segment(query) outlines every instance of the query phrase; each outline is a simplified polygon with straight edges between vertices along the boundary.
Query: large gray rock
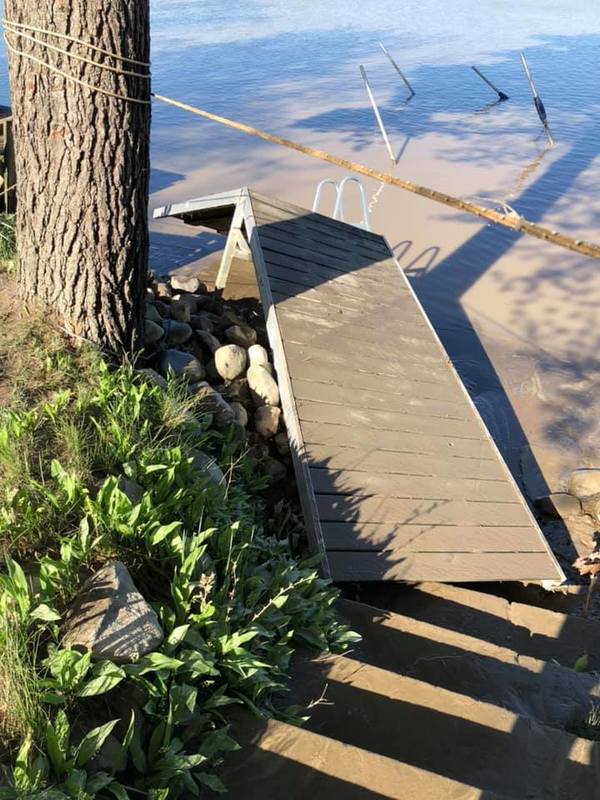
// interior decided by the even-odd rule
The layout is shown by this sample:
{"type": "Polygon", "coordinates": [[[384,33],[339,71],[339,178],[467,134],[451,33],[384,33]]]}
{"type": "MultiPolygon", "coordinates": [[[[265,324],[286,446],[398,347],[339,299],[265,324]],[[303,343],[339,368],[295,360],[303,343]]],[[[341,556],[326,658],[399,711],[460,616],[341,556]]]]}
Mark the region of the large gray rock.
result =
{"type": "Polygon", "coordinates": [[[190,304],[182,300],[173,300],[170,307],[171,313],[171,319],[186,323],[190,322],[192,311],[190,304]]]}
{"type": "Polygon", "coordinates": [[[163,327],[149,319],[145,319],[145,344],[149,346],[155,345],[162,340],[164,333],[163,327]]]}
{"type": "Polygon", "coordinates": [[[162,324],[166,334],[166,339],[169,344],[184,344],[192,337],[192,328],[188,323],[175,320],[164,320],[162,324]]]}
{"type": "Polygon", "coordinates": [[[213,334],[216,329],[221,329],[222,326],[219,324],[220,318],[217,316],[207,311],[201,311],[201,312],[193,314],[191,320],[192,327],[196,330],[201,329],[213,334]]]}
{"type": "Polygon", "coordinates": [[[244,406],[240,402],[234,401],[229,404],[235,416],[235,422],[244,428],[247,426],[248,420],[248,414],[244,406]]]}
{"type": "Polygon", "coordinates": [[[155,323],[159,324],[162,322],[162,318],[159,312],[154,303],[147,303],[145,309],[145,318],[155,323]]]}
{"type": "Polygon", "coordinates": [[[156,297],[169,300],[172,296],[172,292],[171,287],[168,282],[164,281],[160,281],[156,283],[154,288],[156,297]]]}
{"type": "Polygon", "coordinates": [[[202,290],[206,291],[206,287],[197,277],[191,276],[184,276],[172,275],[170,279],[172,287],[174,291],[181,291],[191,293],[195,293],[202,290]]]}
{"type": "Polygon", "coordinates": [[[158,386],[163,389],[167,389],[168,385],[164,377],[162,376],[152,368],[143,368],[136,371],[148,382],[158,386]]]}
{"type": "Polygon", "coordinates": [[[163,640],[163,632],[156,614],[136,588],[124,564],[118,560],[106,564],[89,579],[80,591],[67,615],[63,631],[63,645],[91,651],[95,660],[109,659],[119,664],[131,662],[157,649],[163,640]]]}
{"type": "Polygon", "coordinates": [[[223,426],[235,422],[235,415],[227,401],[214,389],[206,382],[201,382],[190,387],[190,391],[201,400],[201,408],[214,415],[215,422],[219,425],[223,426]]]}
{"type": "Polygon", "coordinates": [[[192,468],[197,471],[202,473],[209,483],[216,486],[221,486],[225,484],[225,476],[215,459],[201,451],[194,450],[192,454],[193,455],[192,468]]]}
{"type": "Polygon", "coordinates": [[[264,472],[270,479],[272,483],[277,483],[285,479],[287,475],[287,471],[284,465],[277,459],[269,457],[263,463],[263,468],[264,472]]]}
{"type": "Polygon", "coordinates": [[[290,454],[290,446],[288,437],[287,432],[281,431],[274,436],[274,444],[278,454],[284,456],[290,454]]]}
{"type": "Polygon", "coordinates": [[[201,329],[195,331],[195,336],[205,350],[209,352],[212,356],[221,346],[220,341],[211,333],[201,329]]]}
{"type": "Polygon", "coordinates": [[[280,398],[277,383],[266,367],[257,365],[249,368],[247,372],[247,378],[250,391],[254,404],[258,407],[265,405],[275,406],[279,405],[280,398]]]}
{"type": "Polygon", "coordinates": [[[583,468],[574,470],[571,474],[568,487],[569,493],[580,499],[586,498],[600,493],[600,468],[583,468]]]}
{"type": "Polygon", "coordinates": [[[246,351],[238,345],[230,344],[219,348],[214,354],[214,358],[215,368],[221,378],[228,381],[232,381],[242,375],[245,369],[247,361],[246,351]]]}
{"type": "Polygon", "coordinates": [[[248,348],[255,344],[257,340],[257,335],[255,330],[249,326],[236,324],[229,327],[225,330],[225,335],[228,341],[234,344],[240,345],[241,347],[248,348]]]}
{"type": "Polygon", "coordinates": [[[267,350],[262,346],[258,344],[254,344],[248,348],[248,355],[250,366],[269,366],[269,356],[267,350]]]}
{"type": "Polygon", "coordinates": [[[260,407],[255,411],[254,418],[255,428],[258,433],[265,438],[272,438],[277,432],[281,414],[281,409],[276,406],[265,405],[260,407]]]}
{"type": "Polygon", "coordinates": [[[203,365],[196,357],[189,353],[173,349],[169,349],[162,354],[161,361],[161,370],[165,376],[172,373],[178,378],[183,378],[193,383],[200,381],[205,377],[205,371],[203,365]]]}

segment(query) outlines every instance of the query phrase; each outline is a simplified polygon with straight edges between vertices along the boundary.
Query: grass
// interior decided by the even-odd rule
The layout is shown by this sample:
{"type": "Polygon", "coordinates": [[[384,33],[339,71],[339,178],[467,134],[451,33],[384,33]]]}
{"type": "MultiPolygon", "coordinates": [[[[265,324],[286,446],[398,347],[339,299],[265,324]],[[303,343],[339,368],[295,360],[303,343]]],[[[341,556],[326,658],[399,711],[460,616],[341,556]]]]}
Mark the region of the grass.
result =
{"type": "Polygon", "coordinates": [[[283,507],[277,536],[266,522],[261,496],[266,484],[253,460],[234,449],[227,431],[212,430],[210,414],[174,380],[163,389],[147,381],[130,363],[111,369],[92,348],[74,349],[40,318],[26,336],[18,325],[0,341],[0,350],[9,402],[0,416],[0,548],[6,567],[0,574],[0,607],[5,624],[0,642],[0,736],[10,744],[11,788],[0,790],[0,798],[129,797],[145,796],[157,800],[194,796],[204,788],[224,791],[214,767],[235,745],[228,727],[229,710],[242,704],[259,716],[297,719],[283,702],[292,654],[302,644],[321,650],[343,650],[357,638],[337,621],[334,606],[336,594],[319,576],[313,563],[290,545],[297,524],[283,507]],[[88,575],[112,558],[125,562],[140,591],[157,612],[166,638],[160,648],[133,664],[94,663],[88,654],[71,650],[62,643],[61,628],[68,608],[88,575]],[[92,759],[110,733],[127,757],[122,771],[97,772],[92,759]],[[193,466],[198,449],[216,459],[227,479],[219,485],[193,466]],[[137,497],[124,492],[124,479],[137,485],[137,497]]]}
{"type": "Polygon", "coordinates": [[[42,742],[47,719],[43,704],[42,693],[39,689],[35,667],[37,643],[27,638],[19,619],[5,608],[0,614],[0,741],[5,744],[25,741],[30,735],[38,744],[42,742]]]}

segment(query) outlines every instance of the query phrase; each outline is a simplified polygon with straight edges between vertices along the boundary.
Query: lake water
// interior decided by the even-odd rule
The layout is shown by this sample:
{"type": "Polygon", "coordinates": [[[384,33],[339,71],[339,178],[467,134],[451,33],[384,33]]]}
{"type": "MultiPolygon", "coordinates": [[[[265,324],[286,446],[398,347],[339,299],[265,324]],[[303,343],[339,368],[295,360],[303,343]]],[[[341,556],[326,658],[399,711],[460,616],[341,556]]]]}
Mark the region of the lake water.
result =
{"type": "MultiPolygon", "coordinates": [[[[600,5],[589,0],[522,2],[351,0],[202,0],[162,0],[153,3],[153,87],[158,92],[380,169],[391,167],[358,71],[364,63],[399,161],[393,173],[443,191],[490,205],[504,200],[526,217],[582,238],[600,241],[600,79],[600,5]],[[518,56],[524,48],[557,144],[548,149],[518,56]],[[416,95],[407,103],[407,90],[379,49],[383,41],[415,88],[416,95]],[[511,99],[494,104],[494,95],[468,67],[478,65],[511,99]]],[[[529,490],[544,488],[534,462],[551,488],[560,488],[571,467],[598,463],[600,422],[600,264],[538,241],[491,227],[426,200],[365,179],[372,229],[388,236],[449,353],[516,475],[523,461],[529,490]]],[[[245,185],[311,207],[318,180],[343,177],[340,170],[158,104],[153,108],[151,206],[245,185]]],[[[200,256],[214,248],[214,238],[200,236],[173,220],[152,224],[155,266],[166,270],[165,253],[173,254],[173,263],[186,264],[192,246],[200,256]]],[[[0,82],[6,97],[5,62],[0,63],[0,82]]],[[[348,202],[348,217],[359,215],[358,207],[348,202]]]]}

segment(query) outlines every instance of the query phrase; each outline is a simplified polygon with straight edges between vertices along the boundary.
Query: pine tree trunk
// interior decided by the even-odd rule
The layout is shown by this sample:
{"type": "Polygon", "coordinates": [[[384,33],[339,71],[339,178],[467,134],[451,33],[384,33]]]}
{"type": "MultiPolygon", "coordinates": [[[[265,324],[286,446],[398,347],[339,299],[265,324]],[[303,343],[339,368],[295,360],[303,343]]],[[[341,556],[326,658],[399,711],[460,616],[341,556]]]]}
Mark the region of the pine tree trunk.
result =
{"type": "MultiPolygon", "coordinates": [[[[25,299],[37,298],[49,305],[73,333],[92,340],[113,353],[132,352],[140,343],[148,249],[147,201],[148,197],[150,105],[110,97],[84,87],[9,49],[9,59],[17,180],[17,227],[21,292],[25,299]]],[[[5,16],[11,21],[71,36],[122,56],[144,62],[149,62],[149,0],[5,0],[5,16]]],[[[6,34],[12,46],[83,81],[119,95],[149,99],[149,80],[118,74],[57,53],[20,35],[6,34]]],[[[92,60],[135,72],[148,72],[140,67],[94,51],[68,40],[26,30],[27,35],[92,60]]]]}

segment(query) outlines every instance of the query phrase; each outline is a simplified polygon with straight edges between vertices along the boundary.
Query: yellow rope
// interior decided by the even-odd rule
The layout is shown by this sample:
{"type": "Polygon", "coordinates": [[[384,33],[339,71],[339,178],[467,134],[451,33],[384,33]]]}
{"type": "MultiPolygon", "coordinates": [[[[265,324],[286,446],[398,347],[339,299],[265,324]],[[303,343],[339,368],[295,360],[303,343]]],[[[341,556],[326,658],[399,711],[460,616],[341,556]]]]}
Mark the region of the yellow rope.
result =
{"type": "Polygon", "coordinates": [[[345,169],[397,187],[442,204],[484,219],[490,222],[555,244],[582,255],[600,259],[600,245],[583,241],[544,227],[519,216],[503,214],[475,203],[459,199],[443,193],[371,168],[352,161],[334,156],[324,151],[300,144],[276,135],[270,134],[250,126],[203,110],[161,95],[152,94],[158,100],[191,113],[259,138],[285,147],[345,169]]]}
{"type": "Polygon", "coordinates": [[[48,35],[74,42],[115,59],[137,65],[146,67],[150,67],[150,63],[130,58],[116,54],[85,41],[69,35],[37,27],[27,24],[19,23],[3,18],[2,23],[14,27],[48,35]]]}
{"type": "Polygon", "coordinates": [[[32,55],[16,48],[9,42],[5,32],[4,38],[7,49],[14,54],[29,60],[53,72],[62,76],[66,79],[92,91],[100,93],[106,96],[139,104],[150,105],[150,100],[135,98],[128,95],[115,93],[101,88],[68,74],[59,68],[32,55]]]}
{"type": "Polygon", "coordinates": [[[11,24],[5,21],[4,25],[5,31],[19,37],[24,38],[47,49],[96,67],[107,70],[120,75],[126,75],[148,80],[151,78],[149,73],[144,74],[139,72],[124,70],[119,67],[114,67],[107,64],[102,64],[69,51],[52,45],[26,33],[12,29],[11,24]]]}

